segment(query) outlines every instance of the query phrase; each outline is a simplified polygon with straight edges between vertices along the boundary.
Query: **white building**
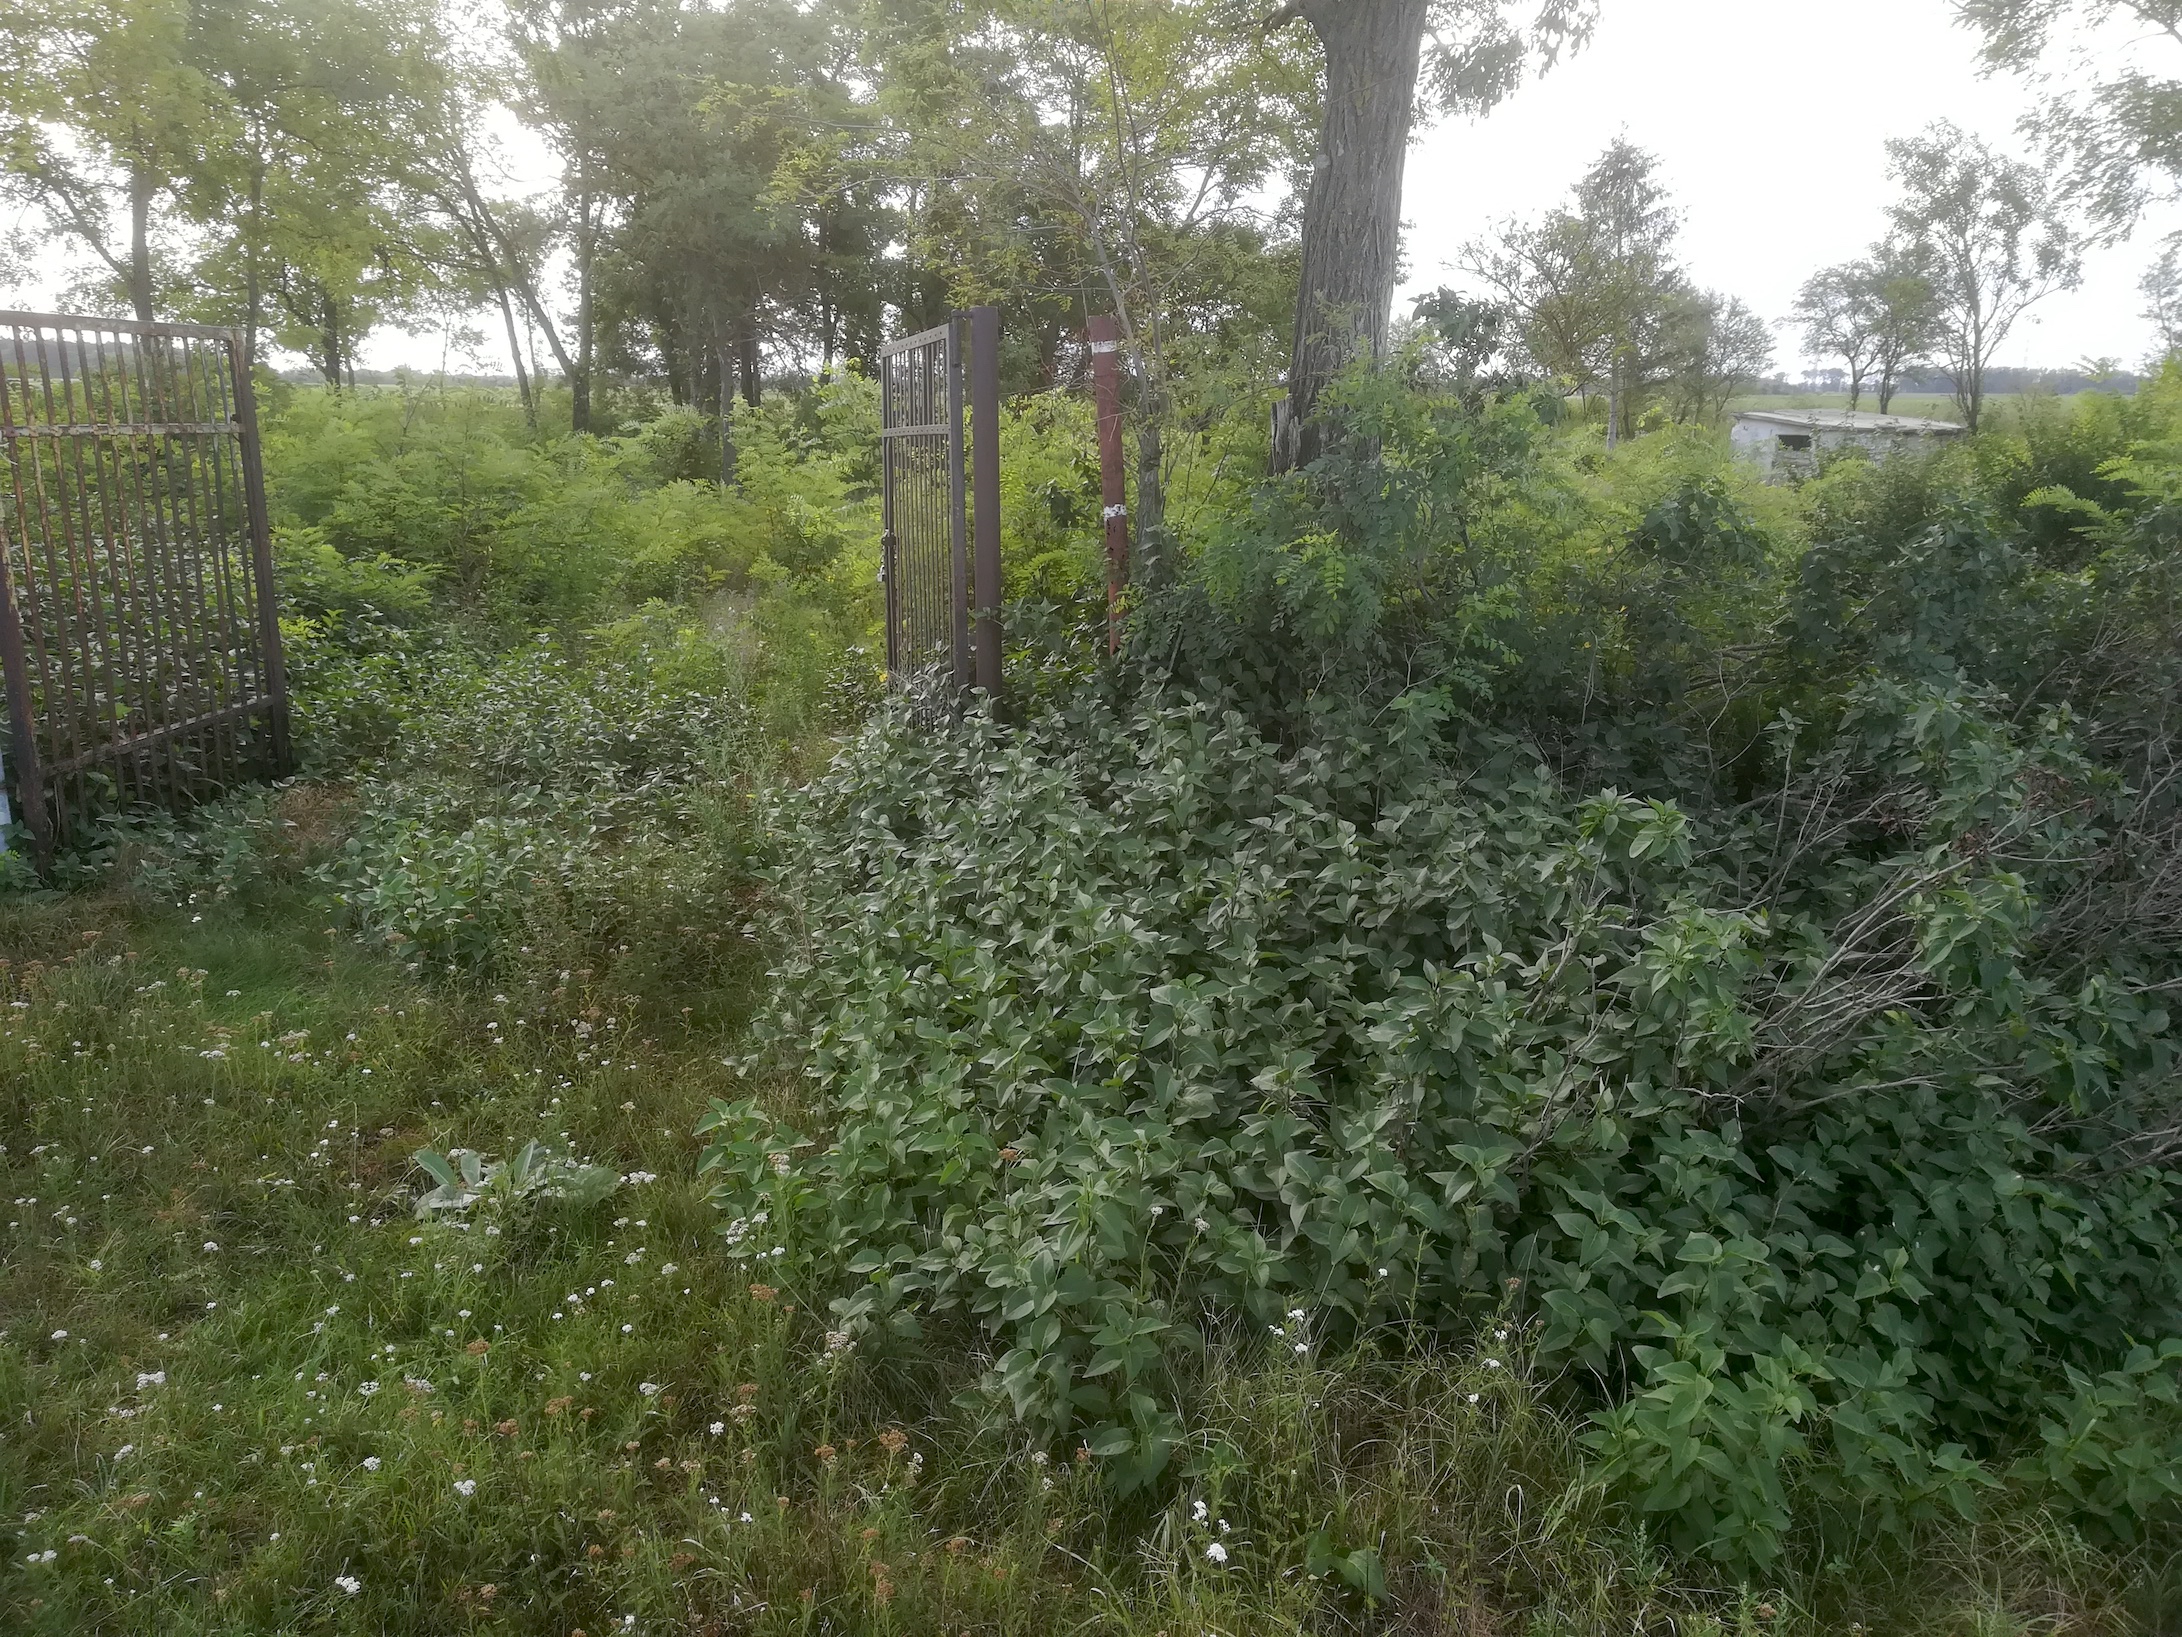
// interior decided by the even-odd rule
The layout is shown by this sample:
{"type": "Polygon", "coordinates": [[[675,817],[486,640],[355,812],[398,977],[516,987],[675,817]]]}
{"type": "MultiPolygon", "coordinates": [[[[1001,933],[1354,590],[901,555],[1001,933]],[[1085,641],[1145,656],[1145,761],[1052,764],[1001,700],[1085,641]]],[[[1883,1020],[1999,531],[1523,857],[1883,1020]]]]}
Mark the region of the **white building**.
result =
{"type": "Polygon", "coordinates": [[[1734,414],[1730,437],[1737,452],[1753,460],[1770,482],[1814,473],[1819,455],[1853,447],[1865,450],[1878,459],[1904,449],[1931,449],[1940,441],[1962,435],[1965,428],[1952,422],[1863,411],[1815,410],[1744,410],[1734,414]]]}

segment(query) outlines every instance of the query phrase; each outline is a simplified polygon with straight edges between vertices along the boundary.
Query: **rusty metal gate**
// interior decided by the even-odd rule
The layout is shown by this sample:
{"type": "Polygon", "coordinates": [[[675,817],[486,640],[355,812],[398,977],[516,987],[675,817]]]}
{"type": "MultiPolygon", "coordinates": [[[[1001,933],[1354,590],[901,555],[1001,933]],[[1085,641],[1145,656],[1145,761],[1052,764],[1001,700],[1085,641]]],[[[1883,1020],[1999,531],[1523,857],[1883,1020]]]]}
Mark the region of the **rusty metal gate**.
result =
{"type": "Polygon", "coordinates": [[[880,351],[882,506],[882,549],[888,677],[893,688],[981,688],[997,694],[1000,680],[1000,594],[997,309],[984,307],[953,315],[947,323],[888,344],[880,351]]]}
{"type": "Polygon", "coordinates": [[[180,809],[250,779],[290,771],[286,699],[250,370],[239,330],[0,311],[0,646],[10,727],[6,781],[39,862],[99,814],[149,806],[180,809]]]}

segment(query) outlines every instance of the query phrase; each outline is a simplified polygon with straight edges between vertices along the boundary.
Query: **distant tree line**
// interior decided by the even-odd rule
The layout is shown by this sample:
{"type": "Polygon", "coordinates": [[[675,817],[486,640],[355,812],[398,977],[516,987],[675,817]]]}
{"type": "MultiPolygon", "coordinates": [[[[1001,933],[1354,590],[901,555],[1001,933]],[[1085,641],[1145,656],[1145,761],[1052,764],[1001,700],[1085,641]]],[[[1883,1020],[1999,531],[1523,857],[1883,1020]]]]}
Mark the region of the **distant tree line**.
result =
{"type": "MultiPolygon", "coordinates": [[[[2117,360],[2088,359],[2078,366],[2052,369],[1996,365],[1986,372],[1987,396],[2044,393],[2059,396],[2094,390],[2130,394],[2146,379],[2144,372],[2120,367],[2117,360]]],[[[1847,371],[1836,366],[1808,371],[1795,381],[1779,375],[1753,389],[1763,393],[1790,394],[1816,389],[1832,393],[1848,392],[1847,371]]],[[[1904,374],[1896,383],[1896,400],[1903,394],[1952,396],[1955,382],[1943,370],[1923,367],[1904,374]]]]}

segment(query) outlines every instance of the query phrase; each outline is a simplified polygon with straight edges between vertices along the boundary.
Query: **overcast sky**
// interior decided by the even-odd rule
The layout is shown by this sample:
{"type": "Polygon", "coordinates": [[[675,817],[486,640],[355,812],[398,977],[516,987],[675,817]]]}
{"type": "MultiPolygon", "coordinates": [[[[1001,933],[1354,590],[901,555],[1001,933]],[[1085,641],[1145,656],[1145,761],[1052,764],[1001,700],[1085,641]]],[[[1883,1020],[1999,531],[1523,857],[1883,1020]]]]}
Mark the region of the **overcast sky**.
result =
{"type": "MultiPolygon", "coordinates": [[[[1799,284],[1816,268],[1857,254],[1883,231],[1888,201],[1884,142],[1944,117],[2009,152],[2027,153],[2014,127],[2034,93],[2015,77],[1979,78],[1972,35],[1953,25],[1948,0],[1903,0],[1830,7],[1749,0],[1607,0],[1592,46],[1479,121],[1446,121],[1412,148],[1405,192],[1409,278],[1404,293],[1462,281],[1454,268],[1463,244],[1508,215],[1534,215],[1564,192],[1617,133],[1660,156],[1662,177],[1685,210],[1684,260],[1700,283],[1739,296],[1769,321],[1786,317],[1799,284]]],[[[2152,345],[2136,284],[2177,215],[2170,211],[2148,222],[2131,242],[2089,256],[2082,290],[2049,298],[2004,345],[1998,362],[2059,368],[2098,355],[2137,365],[2152,345]]],[[[1792,334],[1783,336],[1780,360],[1791,365],[1800,353],[1792,334]]],[[[2153,64],[2168,74],[2182,69],[2182,60],[2153,64]]]]}

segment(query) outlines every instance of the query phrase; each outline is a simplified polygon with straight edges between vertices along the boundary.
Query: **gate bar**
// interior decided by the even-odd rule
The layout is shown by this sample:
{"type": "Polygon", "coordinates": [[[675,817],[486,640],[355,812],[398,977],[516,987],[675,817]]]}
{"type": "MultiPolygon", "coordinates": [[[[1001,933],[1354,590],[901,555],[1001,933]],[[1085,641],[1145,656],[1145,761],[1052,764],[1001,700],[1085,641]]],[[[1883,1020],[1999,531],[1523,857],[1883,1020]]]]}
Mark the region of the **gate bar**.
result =
{"type": "Polygon", "coordinates": [[[883,594],[886,672],[890,686],[898,685],[903,659],[898,628],[901,615],[900,593],[899,538],[893,526],[895,501],[895,461],[888,444],[893,398],[893,371],[886,362],[890,354],[883,348],[880,354],[881,422],[880,453],[882,534],[879,572],[883,594]]]}
{"type": "Polygon", "coordinates": [[[1002,601],[999,394],[999,311],[991,305],[970,309],[970,370],[971,436],[974,484],[976,621],[975,685],[994,698],[1000,692],[1002,635],[999,607],[1002,601]]]}
{"type": "Polygon", "coordinates": [[[950,318],[950,366],[947,383],[949,428],[951,436],[949,481],[952,533],[952,587],[953,679],[958,690],[969,687],[971,679],[970,627],[970,571],[968,537],[968,501],[963,456],[964,386],[960,364],[967,316],[958,312],[950,318]]]}
{"type": "Polygon", "coordinates": [[[290,734],[290,706],[279,625],[269,523],[269,509],[264,480],[255,405],[253,367],[241,330],[233,331],[230,351],[235,397],[234,407],[256,592],[256,610],[262,647],[261,676],[268,699],[267,724],[274,777],[286,777],[294,771],[290,734]]]}

